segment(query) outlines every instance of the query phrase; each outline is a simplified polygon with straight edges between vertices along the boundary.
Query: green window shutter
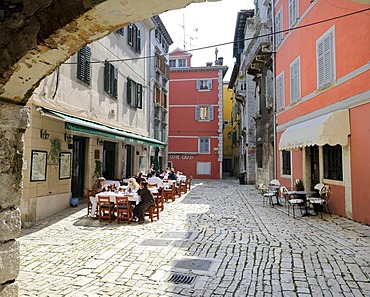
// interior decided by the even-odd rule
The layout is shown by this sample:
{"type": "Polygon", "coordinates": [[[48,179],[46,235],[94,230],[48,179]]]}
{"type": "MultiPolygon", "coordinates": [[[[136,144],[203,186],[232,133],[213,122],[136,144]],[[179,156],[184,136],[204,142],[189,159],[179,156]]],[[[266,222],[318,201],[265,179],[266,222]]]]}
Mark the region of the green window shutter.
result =
{"type": "Polygon", "coordinates": [[[129,25],[128,26],[128,44],[132,46],[133,42],[133,37],[132,39],[133,31],[133,25],[131,24],[129,25]]]}
{"type": "Polygon", "coordinates": [[[91,80],[91,71],[90,67],[91,57],[91,48],[89,47],[85,47],[85,72],[84,76],[85,80],[84,81],[89,84],[90,84],[91,80]]]}
{"type": "Polygon", "coordinates": [[[137,28],[136,44],[136,49],[135,49],[137,53],[141,53],[141,37],[140,30],[141,29],[137,28]]]}
{"type": "Polygon", "coordinates": [[[83,80],[85,70],[84,69],[85,65],[84,62],[84,55],[85,49],[83,48],[78,51],[77,60],[77,77],[79,80],[83,80]]]}
{"type": "Polygon", "coordinates": [[[131,100],[132,100],[131,96],[132,80],[129,78],[127,78],[127,102],[130,106],[131,104],[131,100]]]}
{"type": "Polygon", "coordinates": [[[116,67],[112,66],[114,74],[113,79],[113,85],[112,94],[116,99],[118,95],[118,69],[116,67]]]}
{"type": "Polygon", "coordinates": [[[141,84],[137,84],[137,108],[142,109],[142,86],[141,84]]]}
{"type": "Polygon", "coordinates": [[[104,63],[104,91],[109,92],[109,64],[106,60],[104,63]]]}

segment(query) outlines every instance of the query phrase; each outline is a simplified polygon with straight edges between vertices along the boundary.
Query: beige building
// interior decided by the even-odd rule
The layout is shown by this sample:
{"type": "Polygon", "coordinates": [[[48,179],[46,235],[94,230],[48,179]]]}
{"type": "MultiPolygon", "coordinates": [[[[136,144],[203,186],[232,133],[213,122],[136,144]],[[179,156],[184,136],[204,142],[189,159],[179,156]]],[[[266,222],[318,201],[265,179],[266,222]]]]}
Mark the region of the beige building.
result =
{"type": "Polygon", "coordinates": [[[71,57],[43,81],[35,91],[28,103],[31,113],[31,125],[25,134],[25,159],[23,165],[24,183],[24,192],[21,207],[23,224],[34,222],[70,206],[70,198],[82,198],[98,176],[103,176],[108,180],[117,180],[135,175],[139,171],[146,171],[151,162],[155,161],[157,169],[163,168],[166,163],[167,121],[167,110],[168,64],[165,56],[172,41],[158,16],[144,21],[124,27],[104,38],[90,44],[71,57]]]}

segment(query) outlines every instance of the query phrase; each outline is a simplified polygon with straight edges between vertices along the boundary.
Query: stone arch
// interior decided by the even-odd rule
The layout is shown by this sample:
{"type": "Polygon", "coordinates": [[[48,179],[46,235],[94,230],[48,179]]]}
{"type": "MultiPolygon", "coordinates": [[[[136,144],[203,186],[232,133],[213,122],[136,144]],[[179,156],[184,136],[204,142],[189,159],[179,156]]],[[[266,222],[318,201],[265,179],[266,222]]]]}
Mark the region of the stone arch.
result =
{"type": "MultiPolygon", "coordinates": [[[[205,0],[56,0],[11,0],[0,3],[0,152],[0,182],[3,188],[0,194],[0,267],[7,269],[0,269],[0,296],[18,296],[18,289],[15,281],[19,273],[20,261],[19,243],[16,239],[20,232],[21,226],[20,205],[22,196],[23,135],[29,123],[29,114],[28,109],[24,107],[32,93],[43,78],[50,74],[62,63],[84,46],[109,34],[113,31],[127,24],[137,22],[168,10],[182,8],[191,3],[207,1],[205,0]]],[[[211,2],[220,0],[207,0],[211,2]]]]}

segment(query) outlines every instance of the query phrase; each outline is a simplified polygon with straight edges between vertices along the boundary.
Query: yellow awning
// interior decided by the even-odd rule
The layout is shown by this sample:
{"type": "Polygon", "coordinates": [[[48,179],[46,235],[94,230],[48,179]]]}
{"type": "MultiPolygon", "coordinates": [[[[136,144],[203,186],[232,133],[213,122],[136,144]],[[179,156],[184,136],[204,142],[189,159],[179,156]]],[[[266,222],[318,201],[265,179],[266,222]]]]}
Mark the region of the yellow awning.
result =
{"type": "Polygon", "coordinates": [[[292,126],[286,129],[281,136],[279,144],[279,150],[290,150],[296,148],[315,145],[322,146],[326,144],[333,146],[339,144],[345,147],[348,143],[348,136],[350,133],[349,114],[348,110],[343,110],[341,111],[333,112],[292,126]]]}

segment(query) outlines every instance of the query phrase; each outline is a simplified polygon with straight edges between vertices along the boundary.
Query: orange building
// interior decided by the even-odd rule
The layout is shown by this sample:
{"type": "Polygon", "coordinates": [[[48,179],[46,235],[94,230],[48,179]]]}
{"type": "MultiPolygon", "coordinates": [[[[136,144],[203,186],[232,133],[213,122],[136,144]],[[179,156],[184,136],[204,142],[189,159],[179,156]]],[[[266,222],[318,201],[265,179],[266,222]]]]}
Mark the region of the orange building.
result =
{"type": "Polygon", "coordinates": [[[216,65],[212,66],[212,63],[207,63],[206,67],[191,67],[191,55],[179,49],[170,52],[170,68],[169,123],[168,156],[169,166],[181,171],[188,176],[199,179],[222,179],[223,145],[223,115],[222,111],[223,99],[223,86],[222,82],[228,68],[222,65],[222,58],[216,59],[216,65]]]}
{"type": "Polygon", "coordinates": [[[368,117],[370,113],[370,33],[370,5],[361,4],[346,0],[338,0],[334,2],[321,0],[315,1],[281,0],[274,1],[276,62],[275,77],[276,84],[277,134],[278,151],[277,156],[277,176],[284,185],[292,186],[295,179],[301,179],[306,189],[311,189],[320,182],[330,185],[332,192],[329,204],[331,212],[370,225],[370,193],[368,187],[370,179],[370,121],[368,117]],[[288,28],[292,30],[281,33],[288,28]]]}

